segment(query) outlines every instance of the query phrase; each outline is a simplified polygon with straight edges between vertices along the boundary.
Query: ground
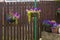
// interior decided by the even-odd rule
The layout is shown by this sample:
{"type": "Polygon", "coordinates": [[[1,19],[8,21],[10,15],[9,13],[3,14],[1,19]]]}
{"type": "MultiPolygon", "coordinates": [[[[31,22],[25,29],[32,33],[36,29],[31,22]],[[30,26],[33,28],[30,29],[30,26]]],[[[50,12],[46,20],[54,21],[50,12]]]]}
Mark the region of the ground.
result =
{"type": "Polygon", "coordinates": [[[49,33],[44,31],[42,33],[42,40],[60,40],[60,34],[53,33],[49,33]]]}

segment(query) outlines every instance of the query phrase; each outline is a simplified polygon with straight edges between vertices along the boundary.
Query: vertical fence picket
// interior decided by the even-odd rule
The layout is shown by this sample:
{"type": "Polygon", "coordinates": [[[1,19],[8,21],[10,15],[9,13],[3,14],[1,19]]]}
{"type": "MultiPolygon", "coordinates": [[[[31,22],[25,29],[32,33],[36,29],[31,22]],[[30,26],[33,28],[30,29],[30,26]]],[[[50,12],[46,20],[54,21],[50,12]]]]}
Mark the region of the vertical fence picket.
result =
{"type": "MultiPolygon", "coordinates": [[[[22,33],[21,35],[22,31],[21,27],[22,29],[22,6],[19,6],[20,12],[19,10],[20,14],[20,18],[21,20],[19,20],[20,22],[19,26],[20,24],[20,40],[22,39],[22,33]]],[[[20,5],[22,4],[20,3],[19,3],[20,5]]]]}
{"type": "Polygon", "coordinates": [[[20,35],[20,40],[21,40],[21,16],[22,18],[21,14],[22,10],[21,12],[21,6],[19,6],[18,10],[19,8],[20,18],[19,23],[20,31],[19,29],[20,34],[19,37],[20,35]]]}
{"type": "MultiPolygon", "coordinates": [[[[33,19],[31,17],[31,40],[35,40],[33,38],[33,19]]],[[[32,8],[34,7],[32,6],[31,6],[32,8]]],[[[33,4],[32,2],[31,4],[33,4]]]]}
{"type": "MultiPolygon", "coordinates": [[[[6,36],[8,36],[6,35],[6,27],[7,27],[7,23],[6,22],[4,23],[5,26],[4,26],[4,40],[6,40],[6,36]]],[[[7,13],[7,9],[6,6],[5,6],[5,10],[4,9],[5,13],[7,13]],[[6,11],[5,10],[6,10],[6,11]]],[[[7,5],[7,3],[5,5],[7,5]]]]}
{"type": "Polygon", "coordinates": [[[24,22],[23,24],[24,20],[24,16],[23,18],[24,14],[23,7],[22,5],[21,8],[22,12],[21,13],[22,15],[21,20],[22,18],[21,22],[22,20],[21,32],[21,40],[24,40],[24,22]]]}
{"type": "MultiPolygon", "coordinates": [[[[26,40],[27,40],[27,39],[28,31],[27,33],[28,27],[28,19],[25,20],[27,21],[26,28],[26,40]]],[[[24,6],[26,7],[25,11],[28,7],[28,6],[24,6]]],[[[27,11],[26,14],[26,18],[28,18],[27,15],[27,11]]],[[[27,3],[26,2],[26,4],[27,4],[27,3]]]]}
{"type": "Polygon", "coordinates": [[[4,40],[4,8],[3,6],[2,18],[2,26],[3,24],[2,29],[2,40],[4,40]]]}
{"type": "MultiPolygon", "coordinates": [[[[19,21],[17,19],[17,40],[19,40],[18,34],[19,35],[20,35],[19,32],[18,27],[19,29],[18,25],[19,21]]],[[[17,13],[19,14],[18,6],[17,7],[17,13]]],[[[16,3],[18,4],[18,2],[16,3]]]]}
{"type": "Polygon", "coordinates": [[[9,40],[11,40],[11,27],[9,25],[9,40]]]}
{"type": "MultiPolygon", "coordinates": [[[[28,32],[28,35],[27,35],[27,40],[29,40],[29,27],[30,27],[30,24],[28,24],[28,28],[27,28],[28,30],[27,31],[28,32]]],[[[29,8],[29,5],[28,5],[28,8],[29,8]]],[[[29,3],[28,3],[29,4],[29,3]]]]}
{"type": "MultiPolygon", "coordinates": [[[[18,40],[18,32],[19,34],[18,29],[18,20],[17,23],[17,40],[18,40]]],[[[16,10],[17,12],[18,14],[18,5],[16,10]]],[[[16,4],[18,4],[17,1],[16,4]]]]}
{"type": "MultiPolygon", "coordinates": [[[[5,25],[7,26],[5,26],[6,30],[5,34],[6,32],[6,40],[8,40],[8,36],[9,38],[8,33],[9,35],[8,30],[8,26],[7,21],[5,25]]],[[[6,17],[8,13],[8,8],[10,8],[6,6],[5,9],[6,7],[6,14],[5,12],[6,16],[5,14],[6,17]]],[[[6,4],[7,6],[7,3],[6,4]]]]}
{"type": "MultiPolygon", "coordinates": [[[[9,40],[9,23],[5,24],[7,25],[6,28],[7,28],[6,30],[7,32],[6,31],[7,35],[6,33],[7,37],[7,40],[9,40]]],[[[6,8],[7,11],[6,12],[6,16],[9,16],[7,14],[9,14],[9,7],[10,6],[6,6],[7,10],[6,8]]],[[[9,3],[7,4],[9,5],[9,3]]],[[[6,22],[8,22],[7,20],[6,22]]]]}
{"type": "MultiPolygon", "coordinates": [[[[11,40],[11,27],[9,26],[8,25],[9,29],[9,40],[11,40]]],[[[9,11],[11,7],[8,8],[8,13],[6,14],[9,14],[9,11]]]]}
{"type": "Polygon", "coordinates": [[[24,20],[25,16],[24,18],[24,5],[23,8],[23,40],[24,40],[24,32],[25,34],[24,29],[25,29],[24,20]]]}
{"type": "MultiPolygon", "coordinates": [[[[25,26],[26,22],[25,24],[26,20],[26,16],[25,15],[26,15],[25,10],[25,5],[24,7],[24,21],[25,19],[24,24],[24,40],[25,40],[26,36],[26,24],[25,26]]],[[[25,3],[24,2],[24,4],[25,4],[25,3]]]]}
{"type": "MultiPolygon", "coordinates": [[[[15,21],[16,26],[15,27],[15,37],[16,39],[14,40],[17,40],[17,25],[15,21]]],[[[15,9],[14,12],[17,12],[17,6],[15,6],[17,3],[14,3],[14,4],[15,8],[13,9],[15,9]]]]}
{"type": "MultiPolygon", "coordinates": [[[[12,35],[11,33],[12,40],[14,40],[15,28],[14,29],[15,26],[11,24],[11,31],[12,35]]],[[[11,10],[10,10],[13,14],[14,10],[14,6],[11,6],[11,10]]],[[[10,5],[15,5],[12,1],[10,5]]],[[[13,22],[13,24],[14,24],[14,23],[13,22]]]]}

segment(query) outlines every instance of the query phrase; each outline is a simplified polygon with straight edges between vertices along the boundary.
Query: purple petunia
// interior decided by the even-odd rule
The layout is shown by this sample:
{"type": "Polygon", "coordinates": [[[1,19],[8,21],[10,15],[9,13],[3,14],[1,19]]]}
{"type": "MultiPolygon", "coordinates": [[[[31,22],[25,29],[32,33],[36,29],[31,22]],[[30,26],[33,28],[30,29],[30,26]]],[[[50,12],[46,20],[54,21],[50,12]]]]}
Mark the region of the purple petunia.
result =
{"type": "Polygon", "coordinates": [[[15,12],[13,16],[17,18],[18,20],[20,17],[20,16],[16,11],[16,14],[15,12]]]}

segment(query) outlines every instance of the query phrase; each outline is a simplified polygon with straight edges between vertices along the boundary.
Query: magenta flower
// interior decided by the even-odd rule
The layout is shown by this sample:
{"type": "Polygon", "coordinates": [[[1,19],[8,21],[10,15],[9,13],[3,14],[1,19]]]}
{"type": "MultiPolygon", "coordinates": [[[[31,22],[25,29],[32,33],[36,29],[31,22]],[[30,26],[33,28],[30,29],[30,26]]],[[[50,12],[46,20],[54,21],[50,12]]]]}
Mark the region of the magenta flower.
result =
{"type": "Polygon", "coordinates": [[[20,16],[16,11],[13,16],[18,19],[20,18],[20,16]]]}

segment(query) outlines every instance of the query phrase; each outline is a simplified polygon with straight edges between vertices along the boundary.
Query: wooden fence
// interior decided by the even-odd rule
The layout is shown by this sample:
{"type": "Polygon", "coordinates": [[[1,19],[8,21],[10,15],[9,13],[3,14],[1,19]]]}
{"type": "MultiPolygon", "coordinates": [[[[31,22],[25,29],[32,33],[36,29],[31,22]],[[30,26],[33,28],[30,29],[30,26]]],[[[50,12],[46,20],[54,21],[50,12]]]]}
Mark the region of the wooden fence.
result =
{"type": "MultiPolygon", "coordinates": [[[[33,31],[33,19],[31,17],[31,21],[29,25],[28,23],[27,14],[26,16],[27,12],[26,14],[26,9],[34,8],[34,3],[32,2],[18,2],[14,3],[16,2],[11,3],[13,2],[10,3],[6,2],[8,3],[3,2],[5,3],[0,3],[0,40],[34,40],[33,31]],[[20,15],[20,19],[18,20],[18,24],[17,25],[15,24],[11,24],[7,23],[7,22],[4,18],[4,17],[7,13],[8,15],[10,11],[14,11],[13,12],[15,11],[19,13],[20,15]]],[[[37,25],[36,23],[37,27],[37,33],[36,31],[37,35],[37,40],[39,40],[39,39],[41,36],[41,32],[42,28],[41,24],[42,20],[47,19],[51,19],[49,20],[54,19],[55,19],[55,16],[56,12],[55,12],[58,5],[57,4],[59,3],[55,2],[44,2],[40,1],[42,2],[37,2],[37,7],[41,9],[42,11],[40,14],[40,18],[37,17],[37,25]]]]}

